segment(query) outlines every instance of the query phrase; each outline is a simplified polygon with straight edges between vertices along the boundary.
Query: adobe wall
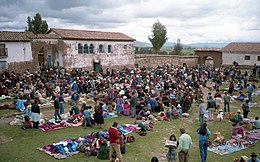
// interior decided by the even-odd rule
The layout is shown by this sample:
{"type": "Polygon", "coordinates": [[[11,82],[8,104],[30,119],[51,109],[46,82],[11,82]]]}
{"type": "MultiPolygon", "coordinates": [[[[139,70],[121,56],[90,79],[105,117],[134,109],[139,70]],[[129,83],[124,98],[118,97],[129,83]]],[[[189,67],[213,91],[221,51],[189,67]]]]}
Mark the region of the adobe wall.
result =
{"type": "Polygon", "coordinates": [[[135,54],[135,66],[141,67],[144,66],[155,67],[168,64],[178,65],[182,65],[185,63],[190,66],[194,66],[198,64],[198,56],[185,56],[167,55],[147,54],[135,54]]]}
{"type": "Polygon", "coordinates": [[[196,51],[195,49],[195,55],[199,56],[198,60],[198,64],[203,65],[205,64],[206,59],[208,56],[212,57],[212,58],[214,61],[214,65],[218,67],[220,67],[222,64],[222,52],[220,51],[196,51]]]}
{"type": "Polygon", "coordinates": [[[100,62],[101,65],[103,69],[110,68],[114,68],[133,67],[134,65],[134,58],[135,60],[134,52],[134,48],[132,44],[132,42],[117,42],[111,41],[107,42],[103,41],[82,41],[74,40],[76,41],[66,40],[65,42],[67,46],[67,48],[66,55],[64,55],[63,64],[64,68],[71,69],[76,68],[80,68],[84,69],[93,70],[94,61],[95,62],[100,62]],[[85,44],[93,44],[95,48],[94,50],[94,54],[90,53],[78,53],[78,51],[77,47],[78,43],[85,44]],[[109,54],[106,47],[103,53],[99,53],[99,49],[98,48],[101,43],[105,47],[109,46],[107,45],[112,45],[112,52],[109,54]],[[128,48],[124,48],[125,45],[128,48]]]}

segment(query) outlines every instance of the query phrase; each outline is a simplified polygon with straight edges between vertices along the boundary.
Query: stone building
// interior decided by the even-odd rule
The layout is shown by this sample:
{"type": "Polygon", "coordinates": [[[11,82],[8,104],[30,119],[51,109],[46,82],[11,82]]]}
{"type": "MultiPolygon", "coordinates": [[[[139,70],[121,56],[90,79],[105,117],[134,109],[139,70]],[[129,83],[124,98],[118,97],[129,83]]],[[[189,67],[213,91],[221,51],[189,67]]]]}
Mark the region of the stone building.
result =
{"type": "Polygon", "coordinates": [[[29,35],[33,35],[31,33],[25,32],[18,32],[0,31],[0,71],[7,69],[9,69],[13,71],[19,71],[19,68],[27,69],[27,67],[31,64],[33,60],[32,55],[31,40],[29,35]]]}
{"type": "Polygon", "coordinates": [[[59,29],[50,29],[47,34],[33,34],[29,32],[10,32],[4,31],[0,32],[0,60],[1,70],[7,70],[11,71],[22,72],[28,69],[32,71],[38,70],[45,65],[45,67],[58,66],[68,69],[78,68],[91,69],[98,71],[108,67],[112,68],[123,67],[134,67],[134,50],[133,43],[134,39],[124,34],[115,32],[109,32],[93,31],[81,30],[59,29]]]}
{"type": "Polygon", "coordinates": [[[258,65],[260,65],[260,44],[259,42],[249,43],[238,42],[234,42],[229,44],[222,49],[222,64],[225,65],[232,65],[234,60],[235,61],[240,65],[245,66],[251,66],[255,64],[258,65]]]}

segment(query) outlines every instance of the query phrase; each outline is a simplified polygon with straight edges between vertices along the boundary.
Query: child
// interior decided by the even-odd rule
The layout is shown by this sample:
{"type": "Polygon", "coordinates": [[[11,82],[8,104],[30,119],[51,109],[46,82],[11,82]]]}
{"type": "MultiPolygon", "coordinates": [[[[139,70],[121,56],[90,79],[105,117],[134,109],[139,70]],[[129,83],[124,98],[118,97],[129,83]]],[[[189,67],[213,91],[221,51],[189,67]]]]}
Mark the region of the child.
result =
{"type": "Polygon", "coordinates": [[[123,112],[125,116],[131,115],[130,114],[130,106],[126,100],[125,101],[123,105],[124,111],[125,112],[123,112]]]}
{"type": "Polygon", "coordinates": [[[167,146],[169,149],[167,154],[166,157],[168,161],[169,162],[176,162],[176,150],[178,143],[175,135],[171,135],[169,139],[171,141],[175,141],[176,142],[176,146],[172,145],[167,145],[167,146]]]}
{"type": "Polygon", "coordinates": [[[223,113],[222,109],[219,109],[217,117],[219,120],[220,121],[224,120],[223,119],[223,113]]]}

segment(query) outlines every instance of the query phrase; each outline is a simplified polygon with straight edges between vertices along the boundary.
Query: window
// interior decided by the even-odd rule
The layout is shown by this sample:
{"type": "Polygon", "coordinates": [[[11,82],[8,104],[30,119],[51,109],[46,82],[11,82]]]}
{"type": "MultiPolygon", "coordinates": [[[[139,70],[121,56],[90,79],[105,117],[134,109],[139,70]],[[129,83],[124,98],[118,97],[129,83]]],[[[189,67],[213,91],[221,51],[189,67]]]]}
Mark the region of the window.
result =
{"type": "Polygon", "coordinates": [[[7,62],[5,61],[0,61],[0,71],[8,69],[7,68],[7,62]]]}
{"type": "Polygon", "coordinates": [[[82,54],[84,52],[82,51],[83,47],[82,44],[79,43],[78,46],[78,54],[82,54]]]}
{"type": "Polygon", "coordinates": [[[260,61],[260,56],[258,56],[257,59],[257,61],[260,61]]]}
{"type": "Polygon", "coordinates": [[[5,44],[0,44],[0,56],[8,56],[7,53],[8,55],[7,51],[7,48],[5,48],[5,44]]]}
{"type": "Polygon", "coordinates": [[[89,50],[90,48],[90,53],[94,54],[94,45],[92,44],[90,44],[89,50]]]}
{"type": "Polygon", "coordinates": [[[86,54],[90,52],[88,52],[88,48],[89,48],[87,44],[85,44],[84,47],[84,53],[86,54]]]}
{"type": "Polygon", "coordinates": [[[104,47],[101,43],[99,46],[99,53],[104,53],[104,47]]]}
{"type": "Polygon", "coordinates": [[[124,45],[124,49],[127,49],[127,45],[124,45]]]}
{"type": "Polygon", "coordinates": [[[250,56],[245,56],[245,60],[250,60],[250,56]]]}
{"type": "Polygon", "coordinates": [[[112,45],[108,45],[108,53],[111,53],[112,51],[112,45]]]}

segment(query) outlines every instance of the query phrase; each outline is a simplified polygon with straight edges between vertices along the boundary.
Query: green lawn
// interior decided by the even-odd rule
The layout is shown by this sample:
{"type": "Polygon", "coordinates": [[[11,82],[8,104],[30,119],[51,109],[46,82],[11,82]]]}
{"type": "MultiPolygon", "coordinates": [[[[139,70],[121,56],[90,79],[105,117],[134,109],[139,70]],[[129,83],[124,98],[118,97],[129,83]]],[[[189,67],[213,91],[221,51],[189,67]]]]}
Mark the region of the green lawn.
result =
{"type": "MultiPolygon", "coordinates": [[[[0,145],[0,161],[5,162],[9,161],[13,162],[17,161],[22,162],[35,161],[39,162],[44,161],[57,161],[54,158],[36,149],[38,147],[57,142],[64,139],[69,139],[75,137],[83,136],[94,131],[102,130],[97,128],[84,130],[83,127],[75,127],[47,132],[43,132],[40,130],[30,129],[26,130],[22,130],[20,126],[11,126],[0,121],[0,137],[9,137],[13,140],[0,145]]],[[[190,113],[191,114],[189,118],[184,118],[173,120],[169,122],[164,121],[157,124],[152,131],[148,132],[147,136],[140,136],[135,133],[130,134],[136,136],[136,141],[127,145],[127,151],[123,158],[125,162],[149,162],[152,156],[157,155],[155,156],[161,157],[165,156],[167,152],[163,142],[172,134],[175,134],[178,138],[180,135],[179,128],[184,127],[191,136],[192,136],[193,142],[192,148],[190,152],[190,162],[199,162],[199,151],[197,141],[196,129],[198,128],[197,111],[198,106],[194,104],[190,113]]],[[[245,155],[249,156],[252,151],[256,151],[259,156],[260,154],[260,142],[253,147],[234,153],[222,156],[209,152],[207,161],[212,162],[228,162],[245,155]]],[[[231,121],[225,120],[221,122],[215,121],[208,124],[209,129],[213,132],[218,131],[227,139],[230,139],[231,129],[231,121]]],[[[87,157],[82,153],[80,153],[71,157],[68,157],[62,161],[89,161],[93,162],[102,161],[97,159],[96,157],[87,157]]],[[[104,128],[108,128],[116,120],[119,124],[128,123],[133,123],[133,119],[128,117],[119,117],[105,120],[104,128]]],[[[260,108],[253,108],[249,114],[250,118],[260,114],[260,108]]],[[[231,104],[231,111],[235,111],[240,108],[239,103],[231,104]]],[[[260,96],[254,98],[253,102],[260,101],[260,96]]],[[[9,113],[15,113],[11,110],[3,110],[9,113]]]]}

